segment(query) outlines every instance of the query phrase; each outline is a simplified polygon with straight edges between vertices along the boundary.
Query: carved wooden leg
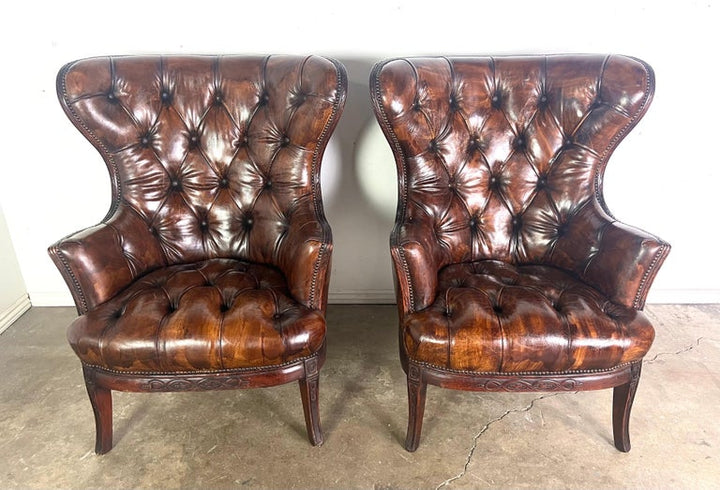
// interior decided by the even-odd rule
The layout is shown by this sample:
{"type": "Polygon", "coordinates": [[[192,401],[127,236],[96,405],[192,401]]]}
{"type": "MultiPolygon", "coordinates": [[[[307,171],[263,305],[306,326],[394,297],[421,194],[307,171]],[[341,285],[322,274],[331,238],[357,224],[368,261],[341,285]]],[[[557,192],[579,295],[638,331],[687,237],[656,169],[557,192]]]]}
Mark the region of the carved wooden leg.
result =
{"type": "Polygon", "coordinates": [[[94,372],[89,368],[83,366],[86,387],[94,413],[96,430],[96,435],[95,454],[104,454],[108,452],[112,449],[113,428],[112,423],[112,395],[110,389],[100,386],[96,382],[94,372]]]}
{"type": "Polygon", "coordinates": [[[632,406],[641,373],[642,361],[637,361],[631,365],[631,380],[627,383],[614,388],[613,397],[613,431],[615,447],[620,451],[624,452],[628,452],[631,447],[629,435],[629,419],[632,406]]]}
{"type": "Polygon", "coordinates": [[[408,426],[405,444],[405,449],[410,452],[414,452],[418,448],[420,439],[424,414],[427,385],[422,379],[420,368],[410,363],[408,370],[407,381],[409,408],[409,413],[408,426]]]}
{"type": "Polygon", "coordinates": [[[319,399],[318,395],[319,385],[319,376],[317,358],[312,358],[305,361],[305,377],[299,380],[302,401],[308,437],[312,445],[317,446],[322,445],[324,441],[322,431],[320,424],[319,409],[319,399]]]}

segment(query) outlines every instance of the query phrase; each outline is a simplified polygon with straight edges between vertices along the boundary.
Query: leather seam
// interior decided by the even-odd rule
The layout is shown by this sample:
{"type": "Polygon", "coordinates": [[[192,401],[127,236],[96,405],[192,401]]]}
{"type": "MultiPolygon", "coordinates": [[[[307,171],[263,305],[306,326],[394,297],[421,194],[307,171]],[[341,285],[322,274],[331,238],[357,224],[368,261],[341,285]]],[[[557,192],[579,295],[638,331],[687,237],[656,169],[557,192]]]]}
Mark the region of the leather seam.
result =
{"type": "MultiPolygon", "coordinates": [[[[595,172],[594,184],[595,190],[595,198],[601,203],[604,210],[612,217],[612,213],[608,210],[603,197],[600,186],[600,175],[604,172],[608,159],[608,155],[624,137],[632,127],[636,124],[646,111],[651,94],[651,90],[654,83],[654,78],[651,71],[648,68],[645,63],[632,59],[641,65],[646,75],[644,92],[644,96],[640,106],[634,113],[630,120],[613,138],[606,147],[600,158],[600,164],[595,172]]],[[[606,59],[603,65],[603,74],[600,76],[604,76],[605,68],[611,57],[610,54],[606,59]]]]}
{"type": "Polygon", "coordinates": [[[106,373],[138,377],[145,376],[178,376],[186,375],[191,376],[198,375],[221,374],[247,373],[267,371],[272,371],[281,368],[303,363],[308,360],[319,357],[317,353],[311,355],[299,358],[295,360],[272,365],[254,367],[208,370],[174,371],[125,371],[103,367],[81,361],[83,366],[106,373]]]}
{"type": "Polygon", "coordinates": [[[325,229],[327,225],[322,204],[318,199],[320,192],[319,185],[318,158],[321,150],[324,151],[329,139],[329,128],[337,123],[337,115],[339,111],[340,104],[344,97],[344,87],[345,75],[344,71],[335,60],[325,58],[335,66],[336,74],[336,95],[332,112],[324,126],[313,154],[311,165],[311,178],[312,196],[316,219],[320,222],[323,233],[320,249],[313,268],[313,274],[311,280],[311,287],[308,300],[310,308],[315,308],[316,290],[318,280],[321,261],[327,246],[328,239],[325,235],[325,229]]]}
{"type": "Polygon", "coordinates": [[[644,302],[643,299],[646,294],[646,289],[647,283],[652,273],[654,273],[658,263],[665,254],[667,249],[667,245],[663,243],[658,250],[644,273],[634,299],[633,306],[636,309],[641,309],[644,302]]]}
{"type": "Polygon", "coordinates": [[[65,268],[69,277],[70,277],[74,286],[77,296],[80,301],[82,309],[81,314],[85,313],[89,310],[86,298],[81,286],[77,278],[71,268],[69,263],[60,248],[56,246],[53,246],[52,249],[55,254],[61,262],[65,268]]]}
{"type": "Polygon", "coordinates": [[[311,280],[311,286],[309,300],[309,307],[314,308],[315,297],[316,293],[317,281],[319,276],[320,266],[326,248],[326,244],[322,243],[318,252],[318,255],[313,268],[313,274],[311,280]]]}
{"type": "MultiPolygon", "coordinates": [[[[380,72],[384,66],[392,60],[388,60],[377,65],[373,68],[372,76],[374,101],[382,120],[381,124],[386,131],[391,136],[393,149],[397,161],[399,160],[403,168],[403,175],[408,175],[407,162],[396,134],[389,122],[387,115],[381,102],[381,98],[379,78],[380,72]]],[[[409,300],[409,311],[414,313],[415,307],[412,280],[402,244],[396,242],[398,253],[408,286],[409,300]]],[[[404,223],[407,204],[408,187],[403,177],[400,181],[401,189],[399,202],[400,206],[397,211],[398,217],[395,222],[404,223]]],[[[397,225],[393,232],[393,236],[397,239],[397,225]]],[[[412,66],[409,60],[405,59],[397,59],[404,61],[412,66]]]]}
{"type": "MultiPolygon", "coordinates": [[[[79,116],[71,104],[67,93],[66,80],[67,73],[73,64],[64,66],[61,78],[61,82],[62,94],[65,105],[72,115],[75,120],[87,134],[91,136],[93,140],[97,143],[101,151],[101,156],[106,157],[106,162],[110,163],[112,171],[111,179],[114,185],[113,201],[110,209],[101,222],[104,223],[112,216],[120,205],[121,193],[118,168],[114,158],[110,153],[108,148],[104,144],[97,136],[85,123],[79,116]]],[[[113,63],[113,57],[108,57],[109,63],[113,63]]]]}
{"type": "Polygon", "coordinates": [[[594,374],[611,372],[631,365],[642,360],[626,362],[612,368],[566,371],[548,371],[526,372],[528,371],[512,372],[482,371],[459,370],[437,366],[426,362],[409,359],[410,362],[423,367],[445,372],[456,374],[463,374],[481,376],[503,376],[507,377],[528,376],[570,376],[580,374],[594,374]]]}

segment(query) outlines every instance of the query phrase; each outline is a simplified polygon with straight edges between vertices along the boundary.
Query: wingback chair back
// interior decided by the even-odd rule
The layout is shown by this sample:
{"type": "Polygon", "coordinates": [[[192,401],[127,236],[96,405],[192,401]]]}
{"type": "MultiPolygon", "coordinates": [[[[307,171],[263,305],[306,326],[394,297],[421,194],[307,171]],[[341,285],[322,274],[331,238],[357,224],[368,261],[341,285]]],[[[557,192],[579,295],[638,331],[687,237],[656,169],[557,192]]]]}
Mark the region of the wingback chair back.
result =
{"type": "MultiPolygon", "coordinates": [[[[223,56],[99,57],[70,63],[57,74],[59,101],[71,121],[101,154],[109,170],[112,187],[112,207],[101,223],[65,238],[50,248],[50,253],[69,286],[81,317],[69,329],[68,339],[83,363],[93,407],[107,416],[96,387],[138,391],[265,386],[300,378],[302,388],[306,375],[315,377],[324,355],[324,323],[332,247],[331,231],[324,215],[320,187],[320,166],[323,153],[343,108],[346,88],[345,70],[339,63],[320,57],[273,56],[259,57],[223,56]],[[206,373],[192,379],[192,372],[206,373]]],[[[317,384],[304,394],[307,425],[314,443],[322,442],[318,424],[307,416],[317,417],[317,384]]],[[[110,450],[111,443],[107,420],[98,424],[98,453],[110,450]]],[[[109,389],[101,395],[109,401],[109,389]]]]}
{"type": "Polygon", "coordinates": [[[306,307],[325,309],[331,233],[324,216],[319,183],[321,155],[335,124],[344,81],[336,65],[319,57],[200,57],[123,57],[86,60],[66,65],[58,75],[60,102],[73,123],[104,156],[112,182],[112,207],[102,223],[84,231],[74,240],[67,240],[54,249],[53,256],[69,284],[80,313],[104,302],[141,275],[163,266],[222,257],[229,257],[275,266],[287,275],[294,297],[306,307]],[[309,262],[314,274],[305,274],[309,262]]]}
{"type": "MultiPolygon", "coordinates": [[[[405,447],[414,451],[419,441],[426,382],[462,389],[554,389],[599,386],[576,376],[594,370],[604,371],[604,387],[628,383],[630,362],[639,371],[639,361],[653,342],[653,328],[641,313],[649,287],[669,250],[667,242],[619,222],[612,216],[603,199],[603,175],[610,154],[646,112],[654,93],[654,75],[648,64],[625,56],[560,55],[556,56],[425,58],[395,59],[378,63],[371,74],[371,92],[377,117],[394,152],[399,180],[398,208],[391,243],[401,327],[401,353],[409,378],[411,422],[405,447]],[[555,377],[542,382],[541,372],[555,377]]],[[[629,450],[629,440],[619,444],[629,450]]]]}

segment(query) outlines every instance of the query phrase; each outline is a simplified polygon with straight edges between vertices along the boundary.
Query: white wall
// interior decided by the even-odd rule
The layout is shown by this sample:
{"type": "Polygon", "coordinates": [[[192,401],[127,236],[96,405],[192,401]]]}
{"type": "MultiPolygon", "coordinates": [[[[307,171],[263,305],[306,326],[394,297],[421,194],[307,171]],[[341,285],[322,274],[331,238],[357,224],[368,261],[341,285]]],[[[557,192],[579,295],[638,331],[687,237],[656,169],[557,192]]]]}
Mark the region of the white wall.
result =
{"type": "Polygon", "coordinates": [[[0,207],[0,269],[2,276],[0,282],[0,333],[8,327],[24,312],[30,307],[30,303],[20,269],[7,227],[2,207],[0,207]]]}
{"type": "Polygon", "coordinates": [[[0,81],[4,110],[1,124],[4,141],[0,198],[28,290],[35,305],[72,303],[67,289],[45,252],[47,246],[61,236],[101,220],[108,208],[110,188],[106,170],[98,155],[65,118],[55,98],[54,76],[62,64],[81,57],[110,54],[167,53],[314,53],[334,56],[347,65],[350,83],[348,102],[324,170],[328,217],[333,227],[336,248],[331,286],[331,301],[389,301],[392,297],[388,241],[395,201],[394,168],[388,147],[381,139],[372,118],[366,82],[373,62],[392,55],[605,52],[629,54],[644,59],[654,66],[658,80],[655,101],[646,117],[617,150],[606,173],[607,202],[619,219],[654,232],[672,243],[675,248],[657,278],[650,302],[720,302],[720,273],[715,256],[716,188],[718,159],[715,115],[720,113],[718,97],[713,95],[718,77],[716,56],[718,5],[710,0],[675,2],[616,0],[601,2],[551,1],[459,2],[373,0],[360,2],[258,2],[125,1],[117,4],[92,1],[39,2],[30,0],[14,4],[15,15],[5,14],[0,36],[3,66],[0,81]]]}

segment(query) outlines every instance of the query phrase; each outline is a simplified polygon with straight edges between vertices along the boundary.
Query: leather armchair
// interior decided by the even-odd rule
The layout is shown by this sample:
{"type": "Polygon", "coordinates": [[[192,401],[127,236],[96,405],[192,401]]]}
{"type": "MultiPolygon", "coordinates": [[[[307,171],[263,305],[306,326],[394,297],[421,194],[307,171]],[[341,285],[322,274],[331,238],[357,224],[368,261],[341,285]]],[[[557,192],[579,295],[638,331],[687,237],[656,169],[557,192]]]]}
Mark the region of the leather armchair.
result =
{"type": "Polygon", "coordinates": [[[298,380],[309,438],[313,446],[323,442],[318,409],[318,374],[325,358],[325,317],[332,248],[331,230],[324,215],[320,189],[320,166],[324,149],[343,109],[347,84],[344,68],[335,61],[319,57],[151,56],[93,58],[67,64],[57,75],[59,101],[71,121],[102,155],[111,177],[112,207],[100,224],[68,236],[50,247],[49,253],[69,286],[80,315],[68,328],[68,340],[81,362],[96,421],[96,453],[105,453],[112,448],[112,390],[147,392],[209,390],[266,387],[298,380]]]}
{"type": "Polygon", "coordinates": [[[390,241],[399,312],[400,353],[408,384],[409,422],[405,448],[413,452],[419,445],[427,383],[451,389],[486,391],[569,391],[614,388],[613,423],[615,446],[622,451],[630,450],[628,422],[643,360],[654,338],[654,329],[642,311],[649,287],[671,247],[661,239],[615,220],[603,201],[603,175],[609,155],[646,112],[654,91],[654,73],[643,61],[621,56],[561,55],[521,57],[414,58],[386,60],[375,65],[369,80],[376,116],[395,155],[399,184],[397,217],[390,241]]]}

